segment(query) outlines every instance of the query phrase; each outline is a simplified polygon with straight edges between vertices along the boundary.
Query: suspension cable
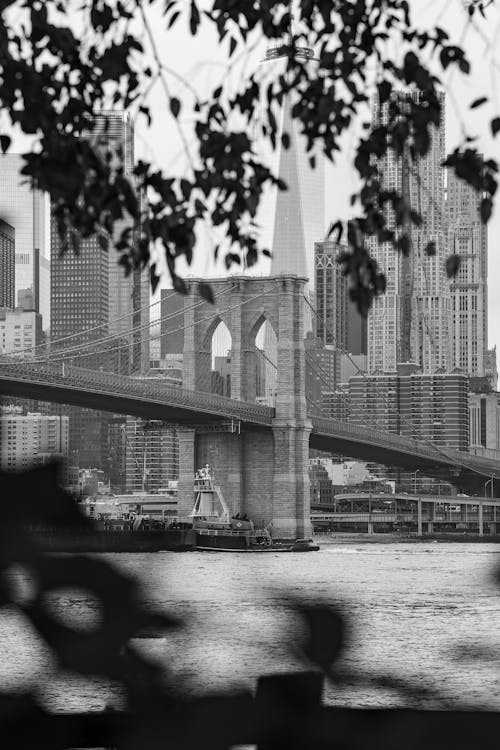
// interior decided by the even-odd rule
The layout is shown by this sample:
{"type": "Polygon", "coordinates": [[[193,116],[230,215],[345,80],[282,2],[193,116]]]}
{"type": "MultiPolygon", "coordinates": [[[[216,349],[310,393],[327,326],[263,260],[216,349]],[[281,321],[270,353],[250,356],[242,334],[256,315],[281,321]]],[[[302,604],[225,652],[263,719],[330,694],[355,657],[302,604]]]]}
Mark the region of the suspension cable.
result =
{"type": "MultiPolygon", "coordinates": [[[[225,313],[249,303],[256,299],[271,293],[277,284],[268,290],[252,296],[247,299],[222,309],[216,314],[225,313]]],[[[81,358],[87,356],[94,356],[100,354],[105,354],[125,347],[134,345],[130,343],[126,344],[122,343],[115,346],[82,354],[73,354],[71,358],[81,358]]],[[[38,364],[51,364],[67,360],[67,352],[63,351],[50,358],[34,359],[29,363],[38,364]],[[61,353],[66,356],[60,356],[61,353]]],[[[159,334],[149,335],[133,343],[136,345],[160,338],[166,334],[160,332],[159,334]]],[[[169,334],[171,334],[191,329],[192,325],[188,324],[169,331],[169,334]]],[[[200,323],[213,320],[215,315],[209,315],[196,322],[200,323]]],[[[98,346],[102,344],[102,340],[97,342],[91,342],[88,346],[98,346]]],[[[112,338],[116,340],[116,336],[112,338]]],[[[7,363],[12,365],[12,362],[7,363]]]]}

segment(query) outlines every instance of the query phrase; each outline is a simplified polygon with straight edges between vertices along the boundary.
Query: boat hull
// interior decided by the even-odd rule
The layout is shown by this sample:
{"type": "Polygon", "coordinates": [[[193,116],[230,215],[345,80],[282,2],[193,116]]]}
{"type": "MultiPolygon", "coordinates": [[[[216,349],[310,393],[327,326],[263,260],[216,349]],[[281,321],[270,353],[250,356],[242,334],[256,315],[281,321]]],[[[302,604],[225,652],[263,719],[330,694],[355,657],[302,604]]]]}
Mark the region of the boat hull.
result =
{"type": "Polygon", "coordinates": [[[276,542],[269,544],[255,544],[247,535],[238,535],[224,534],[220,532],[214,535],[196,532],[196,550],[201,551],[240,552],[248,553],[303,552],[318,551],[320,546],[310,543],[306,544],[294,542],[276,542]]]}
{"type": "Polygon", "coordinates": [[[164,551],[187,551],[195,549],[196,536],[194,530],[190,529],[169,529],[137,530],[96,530],[92,529],[64,531],[39,530],[32,534],[37,543],[46,552],[99,553],[117,552],[132,553],[164,551]]]}

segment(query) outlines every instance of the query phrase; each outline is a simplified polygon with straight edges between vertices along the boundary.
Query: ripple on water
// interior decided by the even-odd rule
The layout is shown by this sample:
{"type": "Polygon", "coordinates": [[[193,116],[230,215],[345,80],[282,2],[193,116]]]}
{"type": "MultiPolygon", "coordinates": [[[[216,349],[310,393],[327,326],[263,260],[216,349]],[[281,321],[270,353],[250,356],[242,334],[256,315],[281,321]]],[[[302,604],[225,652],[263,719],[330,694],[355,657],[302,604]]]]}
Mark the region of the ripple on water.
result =
{"type": "MultiPolygon", "coordinates": [[[[340,603],[349,621],[349,648],[343,656],[342,665],[363,672],[392,672],[421,686],[440,686],[451,700],[477,707],[498,709],[500,688],[497,682],[498,660],[485,657],[488,648],[496,644],[500,621],[500,599],[491,574],[492,566],[499,561],[500,546],[488,544],[421,544],[407,543],[364,545],[345,543],[325,546],[317,553],[306,555],[234,555],[211,553],[112,555],[104,556],[129,574],[137,575],[144,582],[146,603],[175,613],[186,625],[157,638],[134,639],[133,646],[170,669],[179,683],[192,693],[230,688],[253,687],[259,674],[303,668],[298,646],[304,634],[300,618],[287,609],[287,597],[311,602],[340,603]],[[466,659],[454,658],[452,651],[476,642],[480,632],[483,654],[470,650],[466,659]]],[[[56,676],[49,652],[24,620],[12,613],[0,619],[2,658],[0,690],[30,684],[32,674],[41,682],[45,703],[59,710],[103,708],[108,702],[118,707],[122,696],[117,686],[100,681],[56,676]]],[[[384,706],[404,704],[401,694],[362,685],[346,689],[327,689],[327,700],[345,705],[384,706]]],[[[89,604],[75,596],[67,598],[75,617],[89,604]]]]}

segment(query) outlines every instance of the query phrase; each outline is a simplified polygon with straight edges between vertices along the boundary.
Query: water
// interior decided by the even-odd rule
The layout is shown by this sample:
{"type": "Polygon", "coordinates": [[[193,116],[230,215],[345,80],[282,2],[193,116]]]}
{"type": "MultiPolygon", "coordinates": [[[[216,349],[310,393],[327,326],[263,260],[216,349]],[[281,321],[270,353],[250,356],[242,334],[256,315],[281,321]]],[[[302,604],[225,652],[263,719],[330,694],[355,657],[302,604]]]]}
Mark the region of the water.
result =
{"type": "MultiPolygon", "coordinates": [[[[341,665],[369,675],[382,672],[394,674],[420,687],[437,687],[456,704],[486,709],[500,710],[500,648],[497,643],[500,621],[500,590],[493,580],[492,569],[500,563],[500,548],[493,544],[450,544],[428,543],[360,544],[325,544],[319,553],[247,555],[215,553],[165,553],[105,556],[127,573],[139,576],[144,583],[146,601],[185,619],[185,628],[164,637],[134,639],[135,647],[170,667],[179,685],[192,694],[235,688],[253,688],[259,674],[305,668],[298,646],[303,632],[301,621],[288,610],[287,597],[291,595],[302,602],[339,602],[351,625],[349,643],[341,665]]],[[[54,710],[102,709],[107,703],[121,707],[121,696],[115,685],[57,674],[51,655],[22,616],[5,609],[0,620],[1,651],[0,690],[22,690],[37,684],[37,693],[46,706],[54,710]]],[[[405,705],[404,695],[364,685],[342,690],[329,688],[325,696],[329,703],[362,706],[405,705]]],[[[81,623],[96,613],[84,592],[68,592],[60,596],[56,606],[81,623]]],[[[432,697],[425,705],[437,704],[432,697]]]]}

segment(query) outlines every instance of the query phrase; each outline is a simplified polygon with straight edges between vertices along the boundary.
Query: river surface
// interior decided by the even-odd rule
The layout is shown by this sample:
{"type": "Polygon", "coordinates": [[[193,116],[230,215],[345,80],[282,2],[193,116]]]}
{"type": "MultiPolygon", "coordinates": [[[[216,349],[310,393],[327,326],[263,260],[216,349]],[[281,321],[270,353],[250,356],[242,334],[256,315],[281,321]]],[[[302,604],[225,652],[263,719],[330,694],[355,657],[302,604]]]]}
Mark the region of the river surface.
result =
{"type": "MultiPolygon", "coordinates": [[[[390,673],[420,688],[437,689],[455,705],[500,710],[500,589],[493,579],[493,569],[500,564],[500,544],[411,543],[367,544],[326,542],[317,554],[282,554],[166,553],[102,556],[144,582],[146,602],[183,619],[186,625],[175,633],[133,640],[135,647],[169,667],[179,685],[190,694],[234,688],[254,688],[258,675],[306,668],[298,647],[303,633],[302,621],[289,609],[288,596],[306,603],[339,603],[350,625],[350,638],[340,666],[368,677],[390,673]]],[[[0,690],[34,688],[44,704],[54,710],[99,710],[110,704],[120,708],[121,696],[115,685],[57,674],[51,654],[20,614],[5,608],[0,614],[0,690]]],[[[405,696],[393,690],[383,689],[364,684],[343,688],[328,686],[325,697],[328,703],[359,706],[386,706],[409,705],[405,696]]],[[[57,603],[61,611],[81,622],[92,616],[92,604],[83,592],[62,593],[57,603]]],[[[433,696],[420,705],[440,705],[433,696]]]]}

